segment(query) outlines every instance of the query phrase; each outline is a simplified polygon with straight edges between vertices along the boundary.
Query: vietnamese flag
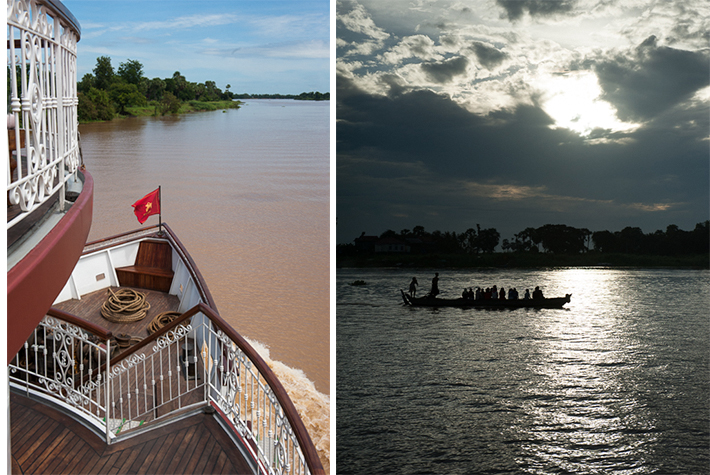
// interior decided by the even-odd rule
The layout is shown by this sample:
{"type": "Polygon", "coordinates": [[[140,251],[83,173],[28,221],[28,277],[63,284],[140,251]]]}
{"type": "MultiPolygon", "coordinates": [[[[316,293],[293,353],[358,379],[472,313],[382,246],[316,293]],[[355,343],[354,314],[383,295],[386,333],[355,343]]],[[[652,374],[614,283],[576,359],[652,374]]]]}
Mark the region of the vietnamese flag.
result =
{"type": "Polygon", "coordinates": [[[148,194],[133,204],[135,214],[139,222],[142,224],[146,221],[149,216],[161,213],[160,212],[160,188],[148,194]]]}

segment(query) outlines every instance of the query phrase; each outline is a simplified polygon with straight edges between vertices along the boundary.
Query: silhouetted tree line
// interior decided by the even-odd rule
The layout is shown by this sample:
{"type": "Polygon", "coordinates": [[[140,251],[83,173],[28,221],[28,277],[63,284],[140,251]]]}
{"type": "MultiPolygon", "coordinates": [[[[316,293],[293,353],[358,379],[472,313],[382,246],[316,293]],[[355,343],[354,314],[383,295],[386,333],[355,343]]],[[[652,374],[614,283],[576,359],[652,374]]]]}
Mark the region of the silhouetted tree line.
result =
{"type": "MultiPolygon", "coordinates": [[[[405,229],[397,233],[391,230],[385,231],[378,239],[395,239],[407,244],[413,252],[464,253],[492,253],[500,243],[502,251],[529,253],[544,252],[558,254],[574,254],[587,252],[593,250],[602,253],[614,253],[660,255],[690,255],[710,253],[710,220],[696,224],[694,231],[683,231],[675,225],[668,226],[665,231],[659,230],[645,235],[639,227],[627,227],[618,232],[602,231],[592,232],[588,229],[549,224],[536,228],[529,227],[514,235],[513,239],[504,239],[501,244],[499,232],[495,228],[483,229],[478,225],[461,233],[446,231],[426,232],[423,226],[416,226],[411,230],[405,229]]],[[[355,240],[355,245],[349,245],[351,251],[356,251],[358,242],[362,237],[355,240]]]]}
{"type": "Polygon", "coordinates": [[[86,73],[77,85],[79,103],[78,114],[80,121],[93,120],[111,120],[117,113],[126,114],[126,107],[153,105],[159,114],[176,113],[179,109],[182,102],[191,101],[207,102],[233,99],[229,83],[224,92],[212,81],[201,83],[190,82],[177,71],[169,78],[158,78],[148,79],[143,74],[143,65],[137,60],[129,60],[120,64],[117,70],[113,68],[110,57],[100,56],[92,73],[86,73]]]}

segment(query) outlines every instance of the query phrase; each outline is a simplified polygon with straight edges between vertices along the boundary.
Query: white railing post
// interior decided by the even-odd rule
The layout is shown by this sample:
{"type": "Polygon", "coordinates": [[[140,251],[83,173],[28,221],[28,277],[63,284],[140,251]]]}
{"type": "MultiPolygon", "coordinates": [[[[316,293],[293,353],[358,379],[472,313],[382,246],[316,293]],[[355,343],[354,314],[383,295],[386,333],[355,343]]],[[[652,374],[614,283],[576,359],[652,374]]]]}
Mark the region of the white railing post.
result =
{"type": "Polygon", "coordinates": [[[111,354],[110,338],[106,340],[106,347],[107,351],[106,356],[106,367],[104,383],[105,385],[105,413],[106,435],[106,441],[107,445],[111,444],[110,431],[110,401],[112,392],[110,374],[111,370],[110,366],[111,354]]]}
{"type": "Polygon", "coordinates": [[[63,47],[61,39],[61,25],[58,17],[54,17],[54,42],[50,43],[52,50],[51,58],[53,71],[55,80],[52,85],[55,90],[54,98],[56,105],[57,134],[56,143],[57,157],[61,157],[58,164],[59,170],[59,210],[63,212],[65,207],[65,196],[66,192],[65,181],[65,164],[66,160],[65,133],[64,96],[65,91],[63,86],[64,80],[63,55],[64,57],[63,47]]]}

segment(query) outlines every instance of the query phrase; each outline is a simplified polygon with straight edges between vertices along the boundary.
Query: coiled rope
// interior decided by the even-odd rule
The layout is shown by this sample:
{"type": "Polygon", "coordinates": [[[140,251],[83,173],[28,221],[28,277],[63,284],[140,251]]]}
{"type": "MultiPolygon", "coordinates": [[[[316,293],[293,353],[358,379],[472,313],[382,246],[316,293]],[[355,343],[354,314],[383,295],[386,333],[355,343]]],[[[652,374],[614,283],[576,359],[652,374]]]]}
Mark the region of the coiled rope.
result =
{"type": "Polygon", "coordinates": [[[156,332],[162,328],[178,318],[182,314],[174,311],[168,311],[160,314],[155,317],[148,326],[147,329],[148,333],[151,334],[156,332]]]}
{"type": "Polygon", "coordinates": [[[120,288],[115,292],[109,288],[108,291],[110,295],[101,308],[101,315],[106,319],[114,323],[133,322],[139,321],[146,317],[147,313],[151,305],[147,302],[145,294],[136,291],[128,288],[120,288]]]}
{"type": "Polygon", "coordinates": [[[124,349],[129,347],[141,341],[141,339],[130,335],[125,333],[114,335],[114,339],[116,343],[119,348],[124,349]]]}

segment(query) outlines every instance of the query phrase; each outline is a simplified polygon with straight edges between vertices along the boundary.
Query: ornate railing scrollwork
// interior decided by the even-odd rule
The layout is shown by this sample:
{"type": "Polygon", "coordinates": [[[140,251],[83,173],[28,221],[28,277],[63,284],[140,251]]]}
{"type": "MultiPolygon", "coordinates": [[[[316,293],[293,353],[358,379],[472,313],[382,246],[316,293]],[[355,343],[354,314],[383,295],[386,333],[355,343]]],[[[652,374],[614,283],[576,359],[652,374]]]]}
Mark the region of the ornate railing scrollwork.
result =
{"type": "Polygon", "coordinates": [[[78,133],[76,75],[76,56],[79,33],[76,21],[59,2],[52,0],[8,0],[7,10],[9,94],[8,101],[8,130],[13,132],[9,146],[10,154],[7,165],[7,191],[9,203],[20,207],[20,213],[6,224],[9,229],[50,198],[58,194],[59,205],[63,207],[66,182],[75,175],[78,168],[78,133]]]}
{"type": "Polygon", "coordinates": [[[87,419],[93,420],[98,426],[102,425],[106,414],[104,399],[105,389],[104,378],[98,369],[108,361],[107,341],[72,323],[47,315],[43,319],[10,364],[10,380],[11,384],[54,398],[83,413],[87,419]]]}

